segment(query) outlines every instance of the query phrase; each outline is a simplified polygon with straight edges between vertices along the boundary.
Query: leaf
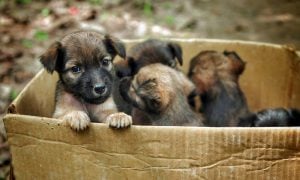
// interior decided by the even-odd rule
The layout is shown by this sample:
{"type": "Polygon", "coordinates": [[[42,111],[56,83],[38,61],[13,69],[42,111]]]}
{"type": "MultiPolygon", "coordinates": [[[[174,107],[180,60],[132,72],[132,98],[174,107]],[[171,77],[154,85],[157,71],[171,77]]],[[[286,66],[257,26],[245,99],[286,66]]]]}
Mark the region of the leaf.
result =
{"type": "Polygon", "coordinates": [[[37,30],[34,35],[34,38],[39,41],[45,41],[49,39],[48,34],[48,33],[43,31],[37,30]]]}
{"type": "Polygon", "coordinates": [[[13,100],[17,97],[19,93],[15,90],[12,90],[10,94],[10,99],[13,100]]]}

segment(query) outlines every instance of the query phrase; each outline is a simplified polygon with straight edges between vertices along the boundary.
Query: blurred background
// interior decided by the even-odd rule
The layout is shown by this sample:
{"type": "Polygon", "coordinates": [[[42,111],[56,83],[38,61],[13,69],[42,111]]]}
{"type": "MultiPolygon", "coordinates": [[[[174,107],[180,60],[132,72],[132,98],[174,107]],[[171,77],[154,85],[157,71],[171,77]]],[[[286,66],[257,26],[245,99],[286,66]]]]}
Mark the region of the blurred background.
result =
{"type": "MultiPolygon", "coordinates": [[[[18,94],[26,84],[41,68],[38,58],[49,45],[66,34],[80,29],[97,31],[103,33],[110,33],[117,37],[124,39],[159,37],[169,38],[173,37],[180,38],[204,38],[246,40],[281,44],[300,50],[300,0],[263,0],[258,1],[248,0],[166,0],[155,1],[145,0],[89,0],[85,1],[75,0],[57,1],[35,0],[0,0],[0,120],[4,116],[7,106],[18,94]]],[[[0,179],[5,179],[8,173],[10,156],[4,132],[3,123],[0,123],[0,179]]]]}

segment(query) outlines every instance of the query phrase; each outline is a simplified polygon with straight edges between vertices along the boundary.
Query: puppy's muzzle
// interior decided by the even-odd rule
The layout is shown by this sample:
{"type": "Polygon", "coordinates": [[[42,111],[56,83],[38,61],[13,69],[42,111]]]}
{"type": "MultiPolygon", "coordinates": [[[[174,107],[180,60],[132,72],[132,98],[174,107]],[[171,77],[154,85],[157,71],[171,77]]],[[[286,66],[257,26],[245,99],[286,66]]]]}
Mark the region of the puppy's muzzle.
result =
{"type": "Polygon", "coordinates": [[[98,83],[94,85],[94,92],[99,95],[101,95],[105,93],[107,89],[106,85],[103,83],[98,83]]]}

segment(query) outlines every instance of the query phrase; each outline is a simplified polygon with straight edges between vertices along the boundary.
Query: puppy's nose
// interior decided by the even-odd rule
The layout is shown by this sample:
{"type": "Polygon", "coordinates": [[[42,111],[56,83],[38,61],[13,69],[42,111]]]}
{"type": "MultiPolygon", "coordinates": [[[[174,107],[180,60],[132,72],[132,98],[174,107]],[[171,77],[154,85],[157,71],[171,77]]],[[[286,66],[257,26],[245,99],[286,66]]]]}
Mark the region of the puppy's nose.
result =
{"type": "Polygon", "coordinates": [[[97,94],[101,94],[100,95],[104,93],[106,89],[106,85],[103,83],[99,83],[94,86],[94,90],[97,94]]]}

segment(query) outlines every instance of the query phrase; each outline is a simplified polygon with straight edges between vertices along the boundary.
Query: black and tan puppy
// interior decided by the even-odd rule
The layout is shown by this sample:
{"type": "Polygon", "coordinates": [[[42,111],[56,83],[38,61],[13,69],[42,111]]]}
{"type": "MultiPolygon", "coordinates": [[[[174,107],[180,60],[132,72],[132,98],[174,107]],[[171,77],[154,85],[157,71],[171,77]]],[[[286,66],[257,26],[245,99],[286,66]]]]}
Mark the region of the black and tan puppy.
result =
{"type": "Polygon", "coordinates": [[[127,55],[126,61],[119,61],[116,65],[116,69],[118,77],[130,76],[134,76],[139,70],[141,68],[148,65],[156,63],[159,63],[175,68],[177,67],[177,60],[181,66],[183,62],[182,59],[182,50],[179,44],[171,42],[166,42],[161,40],[155,39],[150,39],[140,43],[139,43],[132,47],[127,55]]]}
{"type": "Polygon", "coordinates": [[[48,72],[53,73],[55,70],[59,76],[59,80],[57,84],[56,95],[56,105],[53,117],[64,120],[72,129],[78,130],[82,130],[88,127],[91,121],[98,122],[106,122],[112,127],[121,128],[130,126],[132,122],[131,117],[118,111],[115,103],[111,95],[113,87],[114,71],[112,62],[115,56],[118,55],[125,59],[126,54],[124,45],[121,41],[108,35],[102,35],[96,32],[80,31],[65,36],[62,40],[51,45],[47,51],[42,55],[40,61],[48,72]]]}
{"type": "Polygon", "coordinates": [[[166,126],[180,125],[191,126],[202,126],[202,119],[201,115],[196,113],[190,109],[187,99],[187,90],[191,88],[186,85],[193,86],[193,85],[184,74],[170,67],[159,63],[155,63],[141,68],[137,74],[132,78],[123,79],[120,87],[121,95],[136,108],[145,114],[147,121],[137,122],[135,120],[135,109],[133,109],[133,118],[134,124],[166,126]]]}
{"type": "Polygon", "coordinates": [[[300,110],[296,109],[295,109],[273,108],[275,109],[268,109],[262,110],[256,113],[251,113],[243,117],[241,117],[238,126],[245,127],[273,127],[277,126],[281,127],[288,126],[300,126],[300,110]]]}
{"type": "Polygon", "coordinates": [[[193,81],[196,86],[196,91],[200,96],[202,105],[201,110],[206,121],[204,124],[208,126],[237,126],[239,117],[248,113],[248,108],[246,99],[238,84],[239,76],[244,72],[245,64],[241,58],[234,52],[229,52],[219,53],[215,51],[202,51],[191,60],[188,76],[193,81]]]}

